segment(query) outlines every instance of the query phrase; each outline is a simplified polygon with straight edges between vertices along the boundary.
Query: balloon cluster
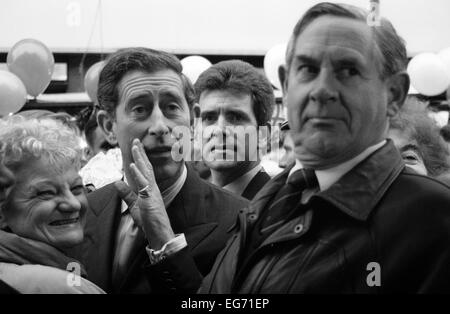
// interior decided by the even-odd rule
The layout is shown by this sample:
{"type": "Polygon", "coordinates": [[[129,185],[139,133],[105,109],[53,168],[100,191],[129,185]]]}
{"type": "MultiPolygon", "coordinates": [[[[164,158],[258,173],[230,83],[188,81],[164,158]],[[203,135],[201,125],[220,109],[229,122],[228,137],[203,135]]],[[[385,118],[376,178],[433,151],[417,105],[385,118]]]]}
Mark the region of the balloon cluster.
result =
{"type": "Polygon", "coordinates": [[[434,96],[442,94],[448,89],[447,96],[450,92],[450,47],[441,51],[437,54],[433,53],[421,53],[412,58],[408,65],[407,71],[411,80],[411,84],[418,93],[427,96],[434,96]]]}
{"type": "Polygon", "coordinates": [[[8,71],[0,71],[0,117],[17,112],[23,107],[27,99],[27,94],[31,96],[35,97],[42,93],[50,83],[54,68],[54,58],[52,52],[40,41],[33,39],[24,39],[15,44],[8,53],[7,60],[8,71]]]}

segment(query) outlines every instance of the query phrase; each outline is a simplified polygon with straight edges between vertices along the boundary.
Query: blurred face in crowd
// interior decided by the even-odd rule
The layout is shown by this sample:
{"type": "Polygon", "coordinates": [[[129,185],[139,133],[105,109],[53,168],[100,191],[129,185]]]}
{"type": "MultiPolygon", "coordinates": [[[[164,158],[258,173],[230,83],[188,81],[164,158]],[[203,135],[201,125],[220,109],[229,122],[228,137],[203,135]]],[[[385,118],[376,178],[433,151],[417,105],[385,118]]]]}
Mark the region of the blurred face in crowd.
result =
{"type": "Polygon", "coordinates": [[[423,155],[416,140],[412,138],[411,134],[407,131],[403,131],[396,129],[389,129],[388,137],[392,139],[396,147],[398,148],[405,163],[405,165],[415,170],[418,174],[427,175],[428,173],[424,162],[423,155]]]}
{"type": "Polygon", "coordinates": [[[69,165],[63,170],[59,170],[42,158],[41,159],[29,160],[15,173],[17,180],[6,201],[2,210],[1,221],[1,228],[9,227],[12,232],[20,236],[47,243],[59,249],[69,248],[82,242],[83,238],[83,229],[87,205],[87,201],[82,180],[78,173],[77,168],[69,165]]]}
{"type": "Polygon", "coordinates": [[[286,134],[283,143],[282,153],[281,157],[279,161],[279,167],[281,168],[285,168],[289,166],[294,163],[295,163],[294,144],[291,137],[289,132],[286,132],[286,134]]]}
{"type": "Polygon", "coordinates": [[[284,83],[284,96],[288,106],[288,114],[292,137],[295,147],[295,154],[305,167],[324,169],[337,165],[356,156],[368,147],[381,141],[386,130],[389,107],[394,108],[396,104],[390,92],[392,88],[390,80],[384,80],[380,77],[381,69],[381,57],[369,27],[363,22],[350,19],[330,16],[322,16],[311,22],[298,37],[294,48],[293,59],[284,83]]]}
{"type": "Polygon", "coordinates": [[[213,90],[211,91],[204,91],[200,96],[199,101],[203,131],[203,159],[208,167],[215,170],[220,171],[239,168],[247,169],[251,163],[257,163],[257,139],[253,137],[253,142],[250,144],[251,139],[246,141],[245,128],[251,127],[255,132],[256,136],[257,128],[257,121],[253,109],[252,99],[249,93],[237,93],[232,91],[222,90],[213,90]]]}
{"type": "Polygon", "coordinates": [[[129,170],[129,165],[133,160],[131,153],[132,141],[136,138],[142,142],[148,157],[154,168],[156,178],[161,189],[161,182],[177,178],[181,173],[183,161],[176,161],[171,157],[172,146],[178,141],[172,134],[173,127],[184,126],[189,129],[190,123],[190,110],[184,95],[183,84],[178,74],[171,70],[162,70],[152,73],[148,73],[140,71],[133,71],[126,74],[118,84],[119,100],[115,113],[115,118],[112,124],[112,131],[115,135],[122,153],[126,174],[129,170]]]}

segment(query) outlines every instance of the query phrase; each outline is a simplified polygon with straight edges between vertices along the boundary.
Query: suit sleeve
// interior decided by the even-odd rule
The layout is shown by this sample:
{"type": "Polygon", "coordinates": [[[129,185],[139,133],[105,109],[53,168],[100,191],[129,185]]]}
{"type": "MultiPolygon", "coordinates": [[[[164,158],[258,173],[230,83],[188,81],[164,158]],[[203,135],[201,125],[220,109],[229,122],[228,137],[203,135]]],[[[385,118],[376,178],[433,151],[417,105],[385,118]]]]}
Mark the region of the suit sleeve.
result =
{"type": "Polygon", "coordinates": [[[148,280],[154,293],[161,294],[183,294],[196,293],[200,286],[203,278],[194,261],[188,247],[186,247],[174,254],[169,256],[161,262],[154,265],[151,265],[149,261],[144,266],[148,280]]]}

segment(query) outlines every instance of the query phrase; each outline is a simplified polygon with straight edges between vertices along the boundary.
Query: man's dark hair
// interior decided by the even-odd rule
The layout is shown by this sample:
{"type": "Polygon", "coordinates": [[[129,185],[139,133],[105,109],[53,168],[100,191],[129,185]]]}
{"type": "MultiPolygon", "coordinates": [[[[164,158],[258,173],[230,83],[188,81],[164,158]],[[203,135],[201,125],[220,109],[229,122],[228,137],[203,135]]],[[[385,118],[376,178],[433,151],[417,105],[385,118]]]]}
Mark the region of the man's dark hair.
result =
{"type": "MultiPolygon", "coordinates": [[[[407,54],[404,42],[402,38],[397,33],[391,22],[384,18],[380,18],[380,25],[376,26],[371,26],[372,34],[379,52],[382,69],[380,74],[383,79],[392,75],[406,70],[407,62],[407,54]]],[[[316,5],[309,9],[298,22],[295,26],[287,47],[286,56],[286,64],[289,72],[293,59],[296,42],[299,36],[306,28],[310,24],[316,19],[325,15],[353,19],[366,23],[369,12],[355,6],[343,4],[337,4],[324,2],[316,5]]]]}
{"type": "Polygon", "coordinates": [[[151,73],[168,69],[173,71],[179,75],[183,85],[185,97],[190,109],[192,109],[195,99],[194,89],[190,81],[182,72],[182,65],[177,57],[169,53],[147,48],[138,47],[136,48],[129,48],[121,49],[109,56],[106,64],[100,73],[97,96],[100,107],[105,110],[110,114],[114,116],[116,108],[118,104],[119,96],[118,85],[121,79],[129,72],[134,70],[151,73]]]}
{"type": "Polygon", "coordinates": [[[252,106],[257,122],[258,126],[265,125],[269,122],[272,116],[273,107],[275,106],[275,100],[272,86],[266,77],[250,64],[239,60],[227,60],[215,64],[202,73],[197,80],[195,84],[195,90],[198,102],[202,93],[206,91],[227,91],[239,93],[246,93],[250,94],[252,102],[252,106]]]}

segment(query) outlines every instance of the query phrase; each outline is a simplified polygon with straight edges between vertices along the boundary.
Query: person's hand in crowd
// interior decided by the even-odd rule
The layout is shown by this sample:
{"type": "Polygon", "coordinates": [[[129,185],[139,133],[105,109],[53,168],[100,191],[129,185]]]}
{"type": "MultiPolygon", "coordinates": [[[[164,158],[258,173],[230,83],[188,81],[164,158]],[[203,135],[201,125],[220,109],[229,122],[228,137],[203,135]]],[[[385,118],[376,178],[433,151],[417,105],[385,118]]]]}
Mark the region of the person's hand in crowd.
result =
{"type": "Polygon", "coordinates": [[[133,192],[128,185],[121,181],[116,182],[115,185],[121,198],[126,202],[130,209],[130,213],[135,221],[143,230],[149,243],[150,248],[158,250],[169,241],[175,238],[164,203],[162,196],[155,179],[153,167],[146,155],[143,146],[139,140],[133,140],[132,153],[134,161],[130,166],[131,173],[138,189],[138,196],[133,192]]]}

